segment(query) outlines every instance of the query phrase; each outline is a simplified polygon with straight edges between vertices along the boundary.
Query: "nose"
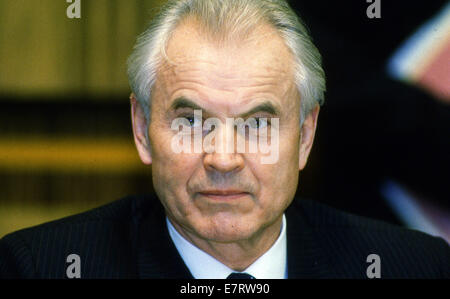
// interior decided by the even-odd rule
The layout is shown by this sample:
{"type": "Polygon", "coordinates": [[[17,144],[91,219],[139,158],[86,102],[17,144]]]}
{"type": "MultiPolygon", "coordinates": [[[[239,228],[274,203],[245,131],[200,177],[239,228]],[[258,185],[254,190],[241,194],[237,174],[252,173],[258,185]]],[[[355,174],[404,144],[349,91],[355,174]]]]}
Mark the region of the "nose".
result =
{"type": "Polygon", "coordinates": [[[223,172],[221,173],[238,172],[244,168],[244,160],[241,154],[237,153],[221,153],[213,152],[215,153],[206,154],[204,158],[204,165],[207,170],[212,171],[223,172]]]}
{"type": "Polygon", "coordinates": [[[215,171],[223,173],[237,172],[243,169],[245,164],[243,155],[234,150],[236,145],[235,133],[235,129],[233,125],[228,124],[226,125],[220,125],[215,128],[216,132],[216,137],[210,146],[207,146],[208,150],[205,154],[203,162],[206,170],[211,171],[215,171]],[[217,142],[221,140],[221,145],[217,142]]]}

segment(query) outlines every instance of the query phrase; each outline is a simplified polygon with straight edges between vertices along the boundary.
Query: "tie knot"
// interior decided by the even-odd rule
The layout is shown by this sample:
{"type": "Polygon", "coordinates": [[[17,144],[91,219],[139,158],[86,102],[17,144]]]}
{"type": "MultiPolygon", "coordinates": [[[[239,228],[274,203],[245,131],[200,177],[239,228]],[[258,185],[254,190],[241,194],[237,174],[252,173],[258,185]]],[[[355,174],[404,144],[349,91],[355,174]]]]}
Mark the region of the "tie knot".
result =
{"type": "Polygon", "coordinates": [[[251,275],[246,273],[240,273],[234,272],[230,274],[227,278],[228,279],[254,279],[256,278],[251,275]]]}

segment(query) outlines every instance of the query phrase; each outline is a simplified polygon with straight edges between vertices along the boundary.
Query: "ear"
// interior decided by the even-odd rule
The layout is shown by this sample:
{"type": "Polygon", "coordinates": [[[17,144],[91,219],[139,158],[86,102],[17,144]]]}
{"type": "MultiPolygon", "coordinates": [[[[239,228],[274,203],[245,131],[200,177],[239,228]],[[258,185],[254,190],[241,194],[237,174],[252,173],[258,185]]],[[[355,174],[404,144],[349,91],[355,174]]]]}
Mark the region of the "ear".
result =
{"type": "Polygon", "coordinates": [[[149,165],[152,163],[151,153],[150,148],[149,141],[147,137],[147,133],[148,127],[144,112],[142,108],[140,103],[137,101],[136,96],[132,93],[130,96],[132,125],[135,143],[141,160],[144,164],[149,165]]]}
{"type": "Polygon", "coordinates": [[[303,170],[306,165],[308,158],[310,152],[313,144],[317,123],[320,106],[316,105],[309,115],[305,119],[301,129],[300,143],[299,158],[299,171],[303,170]]]}

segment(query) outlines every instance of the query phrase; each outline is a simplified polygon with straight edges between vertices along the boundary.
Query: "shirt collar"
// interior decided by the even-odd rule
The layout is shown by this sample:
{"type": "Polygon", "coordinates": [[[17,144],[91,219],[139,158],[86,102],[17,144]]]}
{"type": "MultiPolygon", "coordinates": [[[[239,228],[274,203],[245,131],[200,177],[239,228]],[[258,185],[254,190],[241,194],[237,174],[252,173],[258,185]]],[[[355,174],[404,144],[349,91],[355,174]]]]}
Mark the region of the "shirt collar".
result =
{"type": "MultiPolygon", "coordinates": [[[[195,279],[224,279],[230,274],[235,271],[220,262],[210,255],[193,245],[177,232],[166,216],[166,221],[170,237],[175,245],[184,262],[195,279]]],[[[287,263],[286,218],[283,213],[281,232],[276,241],[268,251],[267,251],[245,270],[243,272],[247,273],[253,276],[257,279],[280,279],[287,278],[287,263]]]]}

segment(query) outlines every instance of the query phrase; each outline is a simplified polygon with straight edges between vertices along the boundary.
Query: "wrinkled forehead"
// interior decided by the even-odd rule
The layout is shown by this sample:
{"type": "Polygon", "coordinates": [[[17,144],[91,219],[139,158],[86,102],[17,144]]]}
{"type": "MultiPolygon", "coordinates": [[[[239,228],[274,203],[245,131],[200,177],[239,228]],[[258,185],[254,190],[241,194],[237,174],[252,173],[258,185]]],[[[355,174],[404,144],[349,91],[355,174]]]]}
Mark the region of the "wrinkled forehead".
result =
{"type": "Polygon", "coordinates": [[[168,111],[173,101],[180,97],[189,98],[205,109],[214,107],[214,111],[232,113],[244,110],[260,102],[268,101],[277,107],[282,107],[280,117],[297,117],[292,111],[299,111],[299,97],[294,80],[294,66],[291,52],[276,30],[268,25],[263,25],[255,30],[241,41],[231,40],[225,44],[216,41],[205,35],[204,31],[195,23],[184,23],[174,31],[168,43],[166,51],[167,59],[158,70],[154,96],[153,103],[168,111]]]}
{"type": "Polygon", "coordinates": [[[229,38],[214,36],[214,32],[209,32],[198,22],[191,19],[187,19],[180,24],[174,31],[169,40],[166,49],[166,59],[161,67],[162,70],[169,68],[178,67],[188,63],[193,63],[200,61],[220,64],[224,72],[236,70],[244,70],[250,73],[254,72],[269,71],[275,71],[291,76],[283,80],[289,79],[294,80],[294,71],[293,55],[276,29],[265,23],[261,23],[250,32],[246,32],[246,34],[236,34],[229,38]]]}

